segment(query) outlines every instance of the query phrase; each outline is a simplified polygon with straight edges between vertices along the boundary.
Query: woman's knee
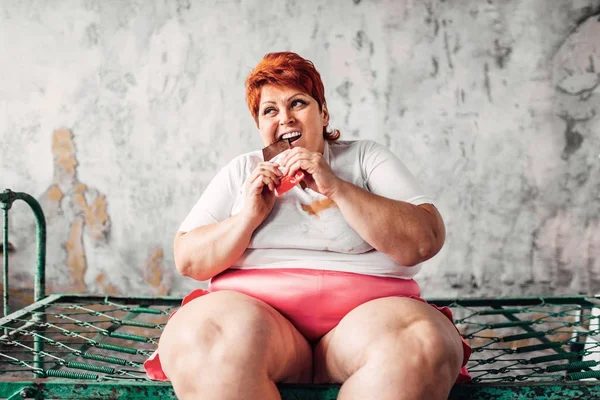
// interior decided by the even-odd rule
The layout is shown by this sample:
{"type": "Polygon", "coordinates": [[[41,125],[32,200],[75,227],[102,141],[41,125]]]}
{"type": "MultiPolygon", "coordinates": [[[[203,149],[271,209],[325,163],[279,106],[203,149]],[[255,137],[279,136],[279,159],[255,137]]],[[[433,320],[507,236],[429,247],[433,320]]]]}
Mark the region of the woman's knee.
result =
{"type": "MultiPolygon", "coordinates": [[[[431,320],[420,320],[400,329],[395,328],[389,329],[383,328],[366,347],[362,366],[352,372],[350,376],[357,374],[363,380],[372,382],[366,385],[377,387],[385,385],[397,388],[404,387],[407,382],[412,382],[411,395],[407,394],[407,398],[424,398],[437,399],[446,398],[450,390],[459,374],[462,362],[462,344],[455,329],[454,332],[447,331],[445,325],[439,326],[439,321],[431,320]]],[[[354,381],[353,385],[363,385],[354,381]]]]}
{"type": "MultiPolygon", "coordinates": [[[[442,372],[453,382],[457,378],[462,365],[463,359],[462,343],[457,331],[453,328],[450,330],[435,321],[423,320],[412,324],[401,333],[402,339],[392,335],[381,341],[388,344],[386,357],[396,356],[404,362],[407,368],[439,378],[442,372]],[[396,343],[395,347],[391,343],[396,343]]],[[[384,353],[384,348],[375,350],[384,353]]]]}
{"type": "Polygon", "coordinates": [[[161,358],[176,350],[180,353],[197,353],[199,358],[214,357],[224,353],[231,352],[242,356],[246,353],[248,348],[262,344],[268,340],[265,336],[269,334],[264,325],[270,325],[268,313],[251,300],[247,301],[235,293],[216,292],[194,300],[183,307],[172,317],[164,330],[159,343],[159,350],[161,358]]]}
{"type": "Polygon", "coordinates": [[[354,310],[317,346],[317,365],[327,372],[322,375],[335,381],[344,381],[368,364],[371,367],[375,365],[380,366],[380,371],[393,375],[404,374],[410,371],[439,371],[441,367],[450,377],[456,372],[455,379],[461,369],[463,354],[462,343],[455,327],[445,316],[427,304],[410,299],[398,298],[376,300],[354,310]]]}
{"type": "Polygon", "coordinates": [[[214,372],[222,370],[262,373],[269,372],[269,367],[285,364],[286,355],[282,353],[286,346],[278,343],[293,340],[285,325],[286,321],[273,309],[260,301],[236,292],[221,291],[212,293],[192,301],[178,311],[171,319],[165,328],[159,343],[159,352],[167,377],[176,370],[178,374],[207,369],[214,372]]]}

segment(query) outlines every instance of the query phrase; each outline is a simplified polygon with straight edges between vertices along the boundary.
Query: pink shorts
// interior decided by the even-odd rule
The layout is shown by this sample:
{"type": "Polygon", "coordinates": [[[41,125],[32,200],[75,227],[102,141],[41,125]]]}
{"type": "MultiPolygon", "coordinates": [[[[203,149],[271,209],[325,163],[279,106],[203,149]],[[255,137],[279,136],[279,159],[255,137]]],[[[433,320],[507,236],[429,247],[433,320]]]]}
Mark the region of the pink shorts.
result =
{"type": "MultiPolygon", "coordinates": [[[[314,342],[334,328],[348,312],[360,305],[374,299],[393,296],[408,297],[425,302],[420,296],[420,288],[415,280],[389,278],[358,274],[323,270],[301,269],[251,269],[247,270],[229,269],[211,279],[208,290],[198,289],[193,291],[183,299],[182,306],[203,295],[221,290],[229,290],[239,292],[260,300],[270,305],[290,321],[310,342],[314,342]]],[[[162,369],[158,353],[156,350],[143,365],[150,379],[168,381],[162,369]]],[[[469,382],[471,378],[466,368],[466,364],[471,354],[471,347],[463,339],[463,364],[456,383],[469,382]]],[[[443,313],[449,320],[453,321],[452,311],[447,307],[439,307],[430,305],[443,313]]]]}

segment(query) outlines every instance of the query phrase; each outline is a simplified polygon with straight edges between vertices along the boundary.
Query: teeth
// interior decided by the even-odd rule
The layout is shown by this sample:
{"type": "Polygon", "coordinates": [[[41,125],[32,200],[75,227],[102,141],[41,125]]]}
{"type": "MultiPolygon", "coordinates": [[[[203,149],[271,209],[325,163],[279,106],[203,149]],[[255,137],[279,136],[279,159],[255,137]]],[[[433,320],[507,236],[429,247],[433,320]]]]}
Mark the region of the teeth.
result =
{"type": "Polygon", "coordinates": [[[284,140],[300,136],[302,134],[299,132],[290,132],[292,133],[287,133],[282,136],[281,139],[285,139],[284,140]]]}

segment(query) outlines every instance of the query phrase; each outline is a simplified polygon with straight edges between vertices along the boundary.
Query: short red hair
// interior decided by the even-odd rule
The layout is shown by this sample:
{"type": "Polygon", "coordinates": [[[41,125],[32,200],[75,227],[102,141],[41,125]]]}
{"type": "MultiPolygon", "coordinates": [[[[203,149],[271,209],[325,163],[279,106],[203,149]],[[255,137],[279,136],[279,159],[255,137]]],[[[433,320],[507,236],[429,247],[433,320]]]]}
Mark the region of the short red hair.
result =
{"type": "MultiPolygon", "coordinates": [[[[316,100],[319,106],[321,112],[326,104],[323,84],[319,73],[312,62],[292,52],[279,52],[275,53],[267,53],[246,79],[245,83],[246,89],[246,100],[250,111],[258,126],[258,117],[260,100],[262,87],[268,84],[283,87],[289,87],[300,90],[308,94],[316,100]]],[[[335,140],[339,138],[340,133],[337,129],[329,133],[324,126],[323,131],[324,138],[330,140],[335,140]]]]}

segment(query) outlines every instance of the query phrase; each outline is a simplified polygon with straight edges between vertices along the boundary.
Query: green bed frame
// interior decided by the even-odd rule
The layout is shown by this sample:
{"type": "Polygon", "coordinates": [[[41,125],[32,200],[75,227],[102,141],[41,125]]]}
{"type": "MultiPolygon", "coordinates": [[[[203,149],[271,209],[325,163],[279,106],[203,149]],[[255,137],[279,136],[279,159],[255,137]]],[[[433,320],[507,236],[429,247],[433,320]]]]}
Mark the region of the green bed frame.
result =
{"type": "MultiPolygon", "coordinates": [[[[31,398],[40,399],[176,399],[170,384],[148,380],[141,365],[157,346],[158,340],[170,313],[180,305],[181,297],[128,297],[75,294],[45,294],[45,280],[46,232],[44,214],[38,202],[28,194],[6,190],[0,194],[0,203],[3,213],[3,293],[4,313],[0,321],[0,398],[15,399],[31,398]],[[37,226],[37,259],[33,304],[10,312],[8,289],[8,213],[15,200],[23,200],[33,209],[37,226]]],[[[560,400],[569,399],[600,399],[600,352],[599,297],[577,295],[544,297],[436,299],[426,299],[431,303],[452,308],[458,329],[473,348],[473,353],[467,366],[473,378],[472,383],[455,385],[449,399],[493,399],[497,400],[522,399],[560,400]]],[[[279,388],[283,399],[336,399],[340,385],[304,385],[280,384],[279,388]]]]}

